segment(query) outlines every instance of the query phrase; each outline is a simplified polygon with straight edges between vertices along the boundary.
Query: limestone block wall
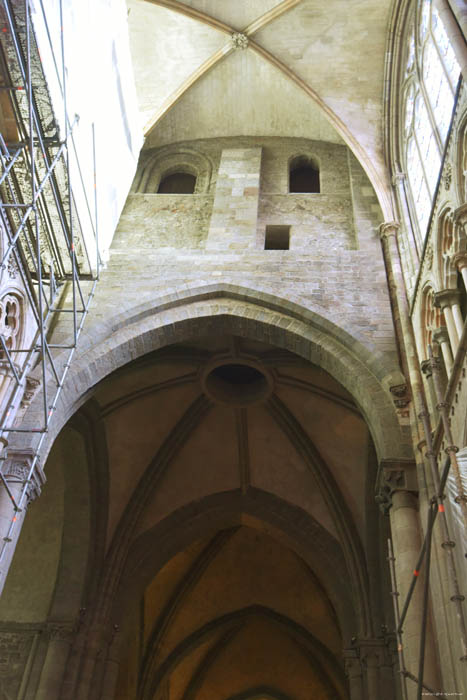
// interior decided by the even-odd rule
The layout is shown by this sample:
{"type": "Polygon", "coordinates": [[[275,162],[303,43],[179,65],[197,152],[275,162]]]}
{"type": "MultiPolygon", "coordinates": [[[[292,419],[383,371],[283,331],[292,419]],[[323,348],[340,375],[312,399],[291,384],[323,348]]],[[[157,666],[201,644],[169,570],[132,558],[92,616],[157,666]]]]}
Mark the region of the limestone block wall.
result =
{"type": "Polygon", "coordinates": [[[267,142],[263,149],[261,176],[261,191],[259,205],[257,247],[263,248],[265,228],[268,224],[290,226],[290,250],[339,250],[356,248],[357,244],[351,195],[351,186],[347,147],[334,144],[310,141],[303,139],[282,139],[271,145],[267,142]],[[289,193],[289,164],[295,156],[310,156],[320,167],[320,194],[289,193]]]}
{"type": "Polygon", "coordinates": [[[253,148],[239,148],[223,149],[217,179],[215,196],[207,244],[207,249],[221,252],[227,248],[241,250],[254,247],[254,233],[256,229],[258,216],[259,184],[261,169],[262,148],[257,146],[253,148]]]}
{"type": "Polygon", "coordinates": [[[119,223],[119,231],[125,231],[132,230],[132,244],[143,249],[202,249],[206,241],[213,204],[213,196],[203,194],[183,195],[131,193],[129,197],[119,223]]]}
{"type": "Polygon", "coordinates": [[[346,146],[303,139],[238,137],[189,142],[143,152],[134,193],[130,194],[114,240],[110,261],[97,291],[98,317],[112,316],[117,296],[121,308],[133,308],[178,290],[197,289],[221,283],[273,295],[299,304],[318,313],[374,351],[380,350],[397,367],[393,328],[378,230],[382,217],[374,192],[363,170],[346,146]],[[164,161],[173,173],[177,157],[193,173],[199,168],[204,192],[191,195],[161,195],[149,192],[145,183],[151,181],[151,163],[157,162],[158,176],[164,172],[164,161]],[[317,194],[288,194],[289,162],[298,155],[313,157],[320,167],[321,192],[317,194]],[[264,231],[266,224],[290,224],[290,250],[264,250],[264,231]]]}

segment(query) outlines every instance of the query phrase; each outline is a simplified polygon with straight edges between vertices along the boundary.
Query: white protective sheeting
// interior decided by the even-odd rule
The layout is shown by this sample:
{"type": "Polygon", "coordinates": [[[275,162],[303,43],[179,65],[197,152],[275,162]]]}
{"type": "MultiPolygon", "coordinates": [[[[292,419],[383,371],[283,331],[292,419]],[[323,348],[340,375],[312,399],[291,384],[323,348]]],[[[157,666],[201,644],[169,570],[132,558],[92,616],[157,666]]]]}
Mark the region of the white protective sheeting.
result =
{"type": "MultiPolygon", "coordinates": [[[[137,104],[129,44],[126,5],[123,0],[32,0],[34,26],[43,66],[61,135],[65,124],[62,94],[62,47],[60,21],[61,4],[63,16],[63,40],[66,71],[65,76],[69,123],[79,114],[79,124],[72,129],[86,191],[94,218],[93,151],[93,124],[95,133],[98,206],[99,247],[104,261],[108,256],[108,250],[135,173],[139,154],[143,141],[142,126],[137,104]],[[48,31],[44,18],[45,13],[48,31]]],[[[89,252],[93,249],[92,229],[75,158],[70,165],[73,191],[89,252]]]]}

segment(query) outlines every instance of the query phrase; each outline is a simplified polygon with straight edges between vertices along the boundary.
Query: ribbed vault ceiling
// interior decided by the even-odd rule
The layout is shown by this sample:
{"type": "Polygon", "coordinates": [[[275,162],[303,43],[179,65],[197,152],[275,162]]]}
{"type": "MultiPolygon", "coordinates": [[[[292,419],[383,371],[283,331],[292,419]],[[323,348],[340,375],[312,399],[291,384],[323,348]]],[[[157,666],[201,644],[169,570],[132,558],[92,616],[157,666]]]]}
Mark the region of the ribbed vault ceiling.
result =
{"type": "Polygon", "coordinates": [[[213,335],[159,350],[113,373],[98,386],[93,399],[104,429],[108,459],[108,493],[107,562],[126,553],[127,559],[114,609],[121,619],[126,661],[121,668],[118,698],[133,697],[136,682],[139,700],[220,700],[255,697],[302,700],[345,698],[341,650],[350,627],[355,630],[355,615],[368,616],[366,583],[359,580],[366,567],[362,546],[368,535],[367,484],[374,467],[369,431],[351,396],[326,372],[293,354],[267,344],[235,336],[213,335]],[[356,608],[349,605],[350,590],[358,591],[356,608]]]}
{"type": "Polygon", "coordinates": [[[149,145],[154,146],[174,141],[224,135],[255,135],[302,136],[307,138],[346,142],[362,162],[380,197],[384,210],[387,180],[382,151],[382,110],[385,48],[391,3],[378,0],[356,0],[350,3],[334,0],[323,3],[318,0],[222,0],[128,0],[130,37],[138,97],[149,145]],[[232,32],[244,32],[249,38],[248,49],[234,48],[231,41],[232,32]]]}

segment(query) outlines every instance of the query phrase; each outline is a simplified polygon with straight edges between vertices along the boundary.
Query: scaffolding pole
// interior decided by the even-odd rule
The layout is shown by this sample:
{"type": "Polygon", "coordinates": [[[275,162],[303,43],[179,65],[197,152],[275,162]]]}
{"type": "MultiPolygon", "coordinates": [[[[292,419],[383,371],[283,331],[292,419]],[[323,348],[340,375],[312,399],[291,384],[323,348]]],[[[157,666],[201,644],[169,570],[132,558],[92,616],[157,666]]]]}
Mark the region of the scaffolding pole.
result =
{"type": "MultiPolygon", "coordinates": [[[[427,526],[419,556],[413,571],[413,575],[400,615],[399,609],[395,562],[391,540],[388,540],[388,559],[390,567],[393,600],[399,655],[399,666],[402,679],[408,678],[417,684],[417,700],[421,700],[424,690],[438,697],[445,698],[443,694],[428,687],[424,682],[425,647],[429,610],[429,596],[432,544],[434,525],[439,514],[443,541],[441,545],[447,554],[448,572],[452,595],[449,598],[454,605],[459,627],[461,647],[461,662],[467,662],[467,634],[464,608],[465,596],[461,593],[458,574],[453,550],[456,545],[450,534],[444,502],[445,498],[445,486],[452,467],[457,490],[455,501],[461,506],[462,518],[465,525],[467,500],[456,456],[458,449],[454,444],[449,419],[449,405],[442,393],[439,362],[430,345],[428,349],[430,366],[432,373],[437,403],[436,408],[439,414],[447,445],[445,452],[447,456],[441,476],[438,467],[438,455],[435,451],[429,416],[426,410],[419,414],[423,429],[427,449],[426,453],[430,463],[436,493],[431,498],[429,504],[427,526]],[[423,604],[422,608],[418,675],[416,676],[406,669],[403,652],[403,626],[420,574],[424,570],[423,604]]],[[[407,689],[403,679],[403,697],[405,698],[407,689]]]]}
{"type": "Polygon", "coordinates": [[[64,133],[60,134],[48,91],[32,24],[31,0],[0,0],[0,74],[3,99],[7,96],[9,109],[14,120],[16,132],[14,139],[0,133],[0,225],[5,243],[0,254],[0,270],[5,274],[14,269],[22,294],[22,323],[27,309],[28,333],[23,332],[17,345],[0,334],[0,362],[8,371],[9,382],[0,417],[0,441],[7,446],[12,434],[30,434],[33,447],[29,471],[18,494],[14,495],[4,471],[5,453],[1,456],[0,489],[4,489],[13,507],[8,531],[0,544],[0,565],[13,538],[19,512],[27,505],[28,490],[40,469],[39,455],[49,428],[93,298],[101,264],[98,246],[96,152],[94,124],[91,143],[93,166],[94,208],[90,205],[74,138],[77,116],[70,120],[67,102],[63,0],[59,2],[60,22],[60,56],[57,60],[42,0],[40,6],[63,100],[64,133]],[[32,378],[38,388],[40,411],[24,425],[18,415],[27,382],[32,378]],[[71,159],[74,159],[79,176],[76,185],[84,196],[86,225],[92,234],[91,242],[96,254],[89,248],[77,208],[71,176],[71,159]],[[63,342],[51,343],[50,336],[59,318],[71,329],[63,342]]]}

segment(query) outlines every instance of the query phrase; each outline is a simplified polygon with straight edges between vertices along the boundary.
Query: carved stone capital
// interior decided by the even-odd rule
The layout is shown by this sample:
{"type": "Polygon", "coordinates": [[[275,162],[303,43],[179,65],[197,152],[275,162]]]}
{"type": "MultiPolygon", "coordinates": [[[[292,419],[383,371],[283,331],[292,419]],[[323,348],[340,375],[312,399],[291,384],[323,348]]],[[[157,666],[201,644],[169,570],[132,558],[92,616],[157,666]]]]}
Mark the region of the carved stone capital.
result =
{"type": "Polygon", "coordinates": [[[31,376],[26,376],[26,384],[25,388],[21,402],[21,409],[26,410],[31,404],[39,389],[41,383],[39,379],[31,376]]]}
{"type": "Polygon", "coordinates": [[[452,181],[452,166],[450,162],[446,163],[446,164],[441,177],[442,179],[443,184],[446,191],[449,191],[452,181]]]}
{"type": "Polygon", "coordinates": [[[231,41],[234,48],[243,50],[247,48],[249,43],[248,37],[242,33],[236,32],[231,35],[231,41]]]}
{"type": "Polygon", "coordinates": [[[418,492],[415,461],[411,460],[390,460],[386,459],[381,461],[378,472],[376,486],[376,494],[375,499],[384,514],[388,514],[392,504],[392,497],[395,491],[401,491],[418,492]]]}
{"type": "Polygon", "coordinates": [[[431,362],[428,358],[427,360],[422,361],[421,365],[420,366],[422,372],[426,378],[426,379],[430,379],[432,375],[431,362]]]}
{"type": "MultiPolygon", "coordinates": [[[[448,332],[446,326],[441,326],[432,331],[432,337],[434,341],[440,345],[443,343],[449,343],[449,337],[448,332]]],[[[430,368],[432,368],[431,360],[428,360],[430,368]]]]}
{"type": "Polygon", "coordinates": [[[395,172],[392,177],[391,182],[394,187],[396,187],[402,183],[407,179],[407,175],[405,173],[401,172],[395,172]]]}
{"type": "Polygon", "coordinates": [[[28,484],[27,489],[28,501],[31,501],[40,495],[41,488],[45,482],[45,476],[38,459],[36,461],[33,472],[28,482],[28,478],[30,473],[34,457],[34,451],[29,449],[19,450],[15,450],[9,449],[1,471],[6,481],[12,484],[28,484]]]}
{"type": "Polygon", "coordinates": [[[411,402],[411,398],[408,386],[405,384],[399,384],[401,385],[396,385],[389,388],[393,398],[394,403],[397,408],[404,408],[411,402]]]}
{"type": "Polygon", "coordinates": [[[460,271],[467,266],[467,251],[461,251],[456,253],[451,257],[451,261],[454,266],[460,271]]]}
{"type": "Polygon", "coordinates": [[[447,307],[450,307],[454,304],[460,304],[460,291],[456,289],[447,289],[434,293],[434,305],[439,308],[443,310],[447,307]]]}
{"type": "Polygon", "coordinates": [[[398,231],[400,227],[399,223],[395,221],[389,222],[383,222],[379,227],[379,231],[381,239],[385,239],[391,236],[396,237],[398,231]]]}
{"type": "Polygon", "coordinates": [[[9,359],[0,359],[0,377],[6,377],[15,378],[13,367],[16,372],[18,376],[21,372],[21,369],[19,365],[15,363],[10,363],[9,359]]]}

